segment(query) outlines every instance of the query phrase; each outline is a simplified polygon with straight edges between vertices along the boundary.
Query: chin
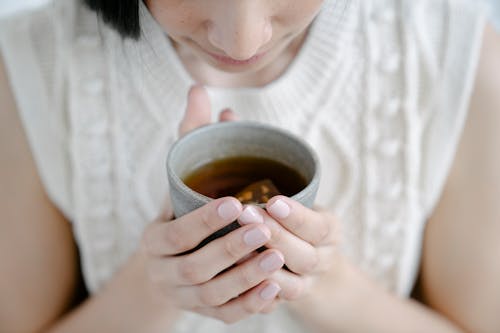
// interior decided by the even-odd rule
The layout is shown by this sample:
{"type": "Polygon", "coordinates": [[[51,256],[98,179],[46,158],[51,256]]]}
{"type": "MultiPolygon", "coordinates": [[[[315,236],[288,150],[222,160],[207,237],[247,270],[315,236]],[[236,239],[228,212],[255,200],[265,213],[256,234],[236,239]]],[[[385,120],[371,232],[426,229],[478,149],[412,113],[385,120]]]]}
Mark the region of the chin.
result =
{"type": "Polygon", "coordinates": [[[210,61],[209,64],[214,68],[221,71],[229,73],[246,73],[255,72],[263,68],[268,64],[263,62],[262,63],[258,63],[245,65],[231,65],[215,62],[217,61],[210,61]]]}
{"type": "Polygon", "coordinates": [[[209,55],[205,54],[201,56],[202,60],[208,64],[212,67],[218,70],[229,73],[247,73],[259,71],[268,65],[272,62],[272,54],[267,53],[260,58],[255,61],[248,63],[229,63],[216,59],[209,55]]]}

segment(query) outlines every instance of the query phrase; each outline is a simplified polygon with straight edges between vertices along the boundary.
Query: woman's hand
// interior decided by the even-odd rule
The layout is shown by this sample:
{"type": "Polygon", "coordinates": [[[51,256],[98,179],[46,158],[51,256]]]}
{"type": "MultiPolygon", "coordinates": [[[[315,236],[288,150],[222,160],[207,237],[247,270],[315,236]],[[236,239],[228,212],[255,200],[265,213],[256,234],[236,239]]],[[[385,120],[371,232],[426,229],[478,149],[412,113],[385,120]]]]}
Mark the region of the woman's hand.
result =
{"type": "MultiPolygon", "coordinates": [[[[240,224],[244,225],[249,222],[260,221],[271,230],[271,239],[266,243],[266,247],[277,250],[283,253],[288,270],[283,269],[273,274],[272,279],[278,283],[282,289],[279,295],[281,300],[296,300],[308,294],[316,279],[324,273],[331,271],[334,264],[337,224],[335,219],[329,212],[319,212],[308,208],[285,196],[276,196],[267,203],[266,210],[251,206],[246,206],[243,213],[239,219],[240,224]],[[254,217],[249,220],[248,216],[254,217]]],[[[264,308],[262,312],[270,312],[278,303],[274,302],[273,304],[264,308]]]]}
{"type": "Polygon", "coordinates": [[[266,280],[281,268],[285,261],[279,250],[270,249],[227,271],[238,261],[268,242],[272,232],[263,224],[249,224],[211,242],[197,251],[187,254],[181,254],[194,248],[204,239],[216,231],[236,220],[242,212],[241,204],[234,198],[226,197],[214,201],[188,214],[170,222],[163,218],[151,224],[145,231],[142,244],[150,280],[156,293],[176,308],[192,311],[217,318],[226,322],[234,322],[258,312],[272,302],[281,289],[276,282],[266,280]]]}
{"type": "MultiPolygon", "coordinates": [[[[333,256],[335,241],[336,220],[330,213],[314,211],[289,198],[282,196],[277,196],[269,201],[265,210],[252,206],[247,206],[239,218],[240,224],[244,225],[248,224],[261,223],[268,227],[271,232],[271,237],[265,246],[271,249],[279,250],[284,256],[288,270],[279,270],[271,277],[282,288],[279,299],[290,300],[295,300],[306,294],[317,276],[329,270],[334,261],[333,256]]],[[[180,136],[198,127],[209,124],[211,120],[210,100],[203,86],[193,86],[189,93],[186,114],[180,125],[180,136]]],[[[224,110],[219,116],[220,121],[236,120],[236,115],[230,110],[224,110]]],[[[271,312],[278,302],[273,302],[263,308],[261,312],[271,312]]],[[[239,261],[252,260],[256,253],[251,253],[239,261]]]]}
{"type": "MultiPolygon", "coordinates": [[[[199,85],[195,85],[189,90],[186,111],[182,120],[179,126],[179,135],[182,136],[197,128],[211,123],[211,109],[209,97],[203,86],[199,85]]],[[[229,109],[224,109],[219,115],[218,119],[222,122],[236,120],[237,118],[233,111],[229,109]]]]}
{"type": "MultiPolygon", "coordinates": [[[[273,249],[268,250],[239,265],[233,266],[240,260],[268,242],[271,236],[271,232],[268,227],[262,224],[249,224],[213,241],[196,251],[186,254],[211,234],[235,221],[242,214],[242,205],[234,198],[227,197],[215,200],[204,206],[171,222],[169,214],[164,214],[146,229],[143,237],[142,248],[145,255],[149,279],[154,291],[170,305],[180,309],[191,311],[216,318],[228,323],[235,322],[260,311],[272,302],[281,289],[277,283],[267,279],[284,265],[284,258],[280,251],[273,249]]],[[[179,128],[180,137],[195,128],[211,123],[211,115],[209,99],[204,87],[194,85],[189,92],[186,112],[179,128]]],[[[224,110],[219,116],[219,121],[230,121],[236,118],[232,111],[224,110]]]]}

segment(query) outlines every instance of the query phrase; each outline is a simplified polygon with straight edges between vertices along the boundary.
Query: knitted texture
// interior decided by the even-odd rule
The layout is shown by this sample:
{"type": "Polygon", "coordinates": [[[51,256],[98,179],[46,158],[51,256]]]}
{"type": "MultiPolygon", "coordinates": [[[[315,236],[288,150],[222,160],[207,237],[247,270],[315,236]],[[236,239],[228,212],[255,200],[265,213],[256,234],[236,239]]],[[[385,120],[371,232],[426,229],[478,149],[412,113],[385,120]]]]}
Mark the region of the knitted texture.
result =
{"type": "MultiPolygon", "coordinates": [[[[440,196],[461,132],[471,91],[484,21],[469,1],[437,0],[327,0],[315,21],[299,54],[283,75],[265,87],[230,89],[208,87],[214,112],[230,106],[243,119],[259,121],[286,128],[308,141],[320,156],[322,175],[317,204],[334,212],[338,217],[343,235],[340,251],[382,286],[400,295],[409,295],[418,269],[423,228],[440,196]]],[[[72,222],[82,256],[85,279],[92,293],[100,289],[137,247],[144,227],[155,218],[169,197],[164,164],[169,147],[177,138],[177,127],[185,109],[187,92],[193,82],[183,67],[168,39],[143,5],[141,11],[142,38],[138,41],[124,40],[76,1],[64,0],[44,9],[0,23],[0,43],[22,119],[43,181],[51,198],[72,222]]],[[[254,317],[232,326],[230,330],[240,332],[298,332],[307,331],[282,307],[270,316],[254,317]]],[[[177,325],[176,332],[225,332],[230,329],[218,321],[187,313],[177,325]]]]}

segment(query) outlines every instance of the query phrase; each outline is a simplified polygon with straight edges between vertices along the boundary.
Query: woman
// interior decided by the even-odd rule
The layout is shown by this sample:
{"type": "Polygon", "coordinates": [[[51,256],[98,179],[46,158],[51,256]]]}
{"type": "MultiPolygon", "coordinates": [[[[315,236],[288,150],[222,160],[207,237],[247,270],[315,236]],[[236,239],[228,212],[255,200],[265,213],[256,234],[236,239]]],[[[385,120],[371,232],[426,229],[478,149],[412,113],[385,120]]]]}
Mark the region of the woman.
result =
{"type": "Polygon", "coordinates": [[[59,1],[38,11],[3,21],[0,29],[2,53],[0,151],[4,157],[1,172],[1,262],[8,266],[0,281],[0,330],[8,332],[433,332],[497,332],[500,328],[496,313],[500,310],[498,250],[500,181],[495,172],[500,165],[499,96],[492,91],[499,83],[500,37],[486,26],[482,14],[466,1],[383,1],[331,0],[299,1],[161,0],[104,2],[59,1]],[[181,218],[171,220],[163,163],[170,144],[180,135],[212,121],[211,110],[223,110],[217,120],[253,119],[287,128],[309,141],[319,153],[323,171],[316,212],[282,196],[271,199],[265,211],[239,204],[234,198],[221,198],[181,218]],[[195,247],[202,238],[238,218],[243,227],[188,255],[177,255],[195,247]],[[78,305],[71,306],[80,282],[77,248],[81,255],[81,268],[90,296],[78,305]],[[421,303],[408,297],[412,290],[420,290],[421,303]],[[254,251],[264,244],[269,249],[255,256],[254,251]],[[236,262],[237,266],[224,274],[217,274],[236,262]]]}

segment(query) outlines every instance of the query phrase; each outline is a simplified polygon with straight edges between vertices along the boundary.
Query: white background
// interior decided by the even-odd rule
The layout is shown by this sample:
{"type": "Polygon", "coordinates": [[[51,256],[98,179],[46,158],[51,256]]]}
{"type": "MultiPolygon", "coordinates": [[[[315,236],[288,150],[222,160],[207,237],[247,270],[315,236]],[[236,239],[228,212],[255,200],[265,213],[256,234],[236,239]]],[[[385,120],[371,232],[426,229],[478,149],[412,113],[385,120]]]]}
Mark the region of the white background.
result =
{"type": "MultiPolygon", "coordinates": [[[[8,14],[24,8],[34,7],[48,1],[49,0],[0,0],[0,16],[8,14]]],[[[469,0],[474,2],[479,1],[483,1],[489,3],[491,10],[494,23],[495,22],[498,29],[500,32],[500,0],[469,0]]]]}

